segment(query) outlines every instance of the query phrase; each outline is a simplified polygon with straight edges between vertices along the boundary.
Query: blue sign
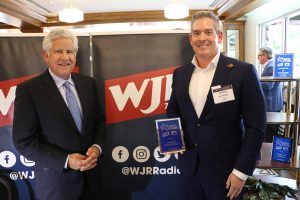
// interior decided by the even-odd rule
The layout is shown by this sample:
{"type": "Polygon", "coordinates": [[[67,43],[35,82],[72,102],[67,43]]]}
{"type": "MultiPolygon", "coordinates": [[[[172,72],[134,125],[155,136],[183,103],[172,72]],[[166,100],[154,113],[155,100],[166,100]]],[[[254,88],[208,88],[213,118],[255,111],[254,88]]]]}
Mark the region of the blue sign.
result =
{"type": "Polygon", "coordinates": [[[293,70],[294,58],[294,54],[292,53],[288,53],[290,54],[276,54],[275,57],[274,75],[274,78],[292,78],[293,76],[293,70]]]}
{"type": "Polygon", "coordinates": [[[286,162],[290,162],[291,154],[292,150],[292,146],[293,140],[290,138],[280,137],[274,136],[273,142],[272,159],[273,160],[281,161],[286,162]]]}

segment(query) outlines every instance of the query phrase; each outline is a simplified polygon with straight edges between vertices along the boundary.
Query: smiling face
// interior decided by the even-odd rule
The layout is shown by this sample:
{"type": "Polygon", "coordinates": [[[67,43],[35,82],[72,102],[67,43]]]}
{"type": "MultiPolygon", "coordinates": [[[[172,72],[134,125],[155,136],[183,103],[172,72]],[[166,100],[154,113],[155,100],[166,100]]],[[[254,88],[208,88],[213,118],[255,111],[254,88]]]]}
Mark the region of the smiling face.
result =
{"type": "Polygon", "coordinates": [[[75,52],[73,43],[71,39],[69,39],[61,37],[57,39],[52,42],[52,46],[49,52],[44,51],[43,53],[43,57],[46,63],[53,73],[59,77],[66,80],[70,77],[70,75],[74,68],[76,61],[76,52],[75,52]]]}
{"type": "Polygon", "coordinates": [[[211,61],[215,56],[219,50],[219,46],[222,42],[223,36],[222,32],[217,33],[214,27],[214,22],[212,19],[205,17],[197,19],[192,26],[192,30],[189,37],[190,39],[190,43],[195,53],[198,60],[202,60],[211,61]]]}

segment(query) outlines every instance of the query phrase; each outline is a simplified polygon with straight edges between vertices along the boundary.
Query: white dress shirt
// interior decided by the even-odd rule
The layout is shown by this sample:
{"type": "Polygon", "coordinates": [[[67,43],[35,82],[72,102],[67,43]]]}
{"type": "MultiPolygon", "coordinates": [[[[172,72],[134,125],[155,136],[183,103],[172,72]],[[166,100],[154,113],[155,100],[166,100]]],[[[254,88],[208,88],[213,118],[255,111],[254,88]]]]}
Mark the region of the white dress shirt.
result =
{"type": "MultiPolygon", "coordinates": [[[[189,86],[189,94],[195,110],[197,114],[198,118],[200,117],[207,99],[208,92],[209,92],[214,75],[219,61],[220,56],[220,52],[217,53],[217,54],[210,63],[205,67],[207,68],[199,68],[197,60],[196,55],[194,56],[192,61],[191,62],[195,67],[194,71],[193,71],[189,86]]],[[[235,169],[233,169],[232,173],[238,177],[243,180],[246,180],[249,176],[235,169]]]]}
{"type": "Polygon", "coordinates": [[[193,58],[192,63],[195,67],[193,72],[192,75],[189,86],[189,94],[194,107],[198,117],[199,118],[203,110],[207,97],[215,72],[219,59],[220,53],[218,53],[209,64],[206,68],[200,68],[198,65],[197,60],[195,55],[193,58]]]}

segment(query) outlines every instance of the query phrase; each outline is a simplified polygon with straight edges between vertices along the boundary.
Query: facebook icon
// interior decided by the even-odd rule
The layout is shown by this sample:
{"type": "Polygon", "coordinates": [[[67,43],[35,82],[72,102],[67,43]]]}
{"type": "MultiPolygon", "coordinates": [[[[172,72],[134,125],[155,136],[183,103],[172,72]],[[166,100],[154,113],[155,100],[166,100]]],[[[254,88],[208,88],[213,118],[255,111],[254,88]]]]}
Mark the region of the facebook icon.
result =
{"type": "Polygon", "coordinates": [[[116,146],[112,151],[112,157],[116,162],[121,163],[127,161],[128,157],[129,157],[129,153],[127,149],[125,148],[127,147],[121,146],[116,146]]]}
{"type": "Polygon", "coordinates": [[[122,151],[124,150],[119,150],[118,155],[120,160],[122,157],[122,151]]]}
{"type": "Polygon", "coordinates": [[[6,155],[5,158],[6,164],[8,164],[9,156],[10,155],[6,155]]]}
{"type": "Polygon", "coordinates": [[[8,151],[4,151],[0,153],[0,164],[2,167],[9,168],[15,165],[16,161],[16,157],[12,152],[8,151]]]}

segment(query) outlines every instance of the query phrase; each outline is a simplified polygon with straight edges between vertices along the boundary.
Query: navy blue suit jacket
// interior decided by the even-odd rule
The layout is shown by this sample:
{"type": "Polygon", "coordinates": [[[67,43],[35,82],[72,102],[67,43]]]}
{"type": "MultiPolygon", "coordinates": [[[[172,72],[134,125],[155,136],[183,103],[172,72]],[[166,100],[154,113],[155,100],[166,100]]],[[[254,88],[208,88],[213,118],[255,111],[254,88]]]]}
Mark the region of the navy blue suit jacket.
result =
{"type": "Polygon", "coordinates": [[[168,117],[180,117],[182,124],[187,151],[179,156],[179,165],[182,175],[194,176],[196,172],[200,174],[203,184],[208,182],[212,183],[225,184],[228,176],[234,168],[247,175],[252,175],[263,140],[264,136],[266,120],[266,116],[264,100],[260,84],[254,66],[231,58],[221,55],[210,87],[219,85],[224,86],[232,84],[235,100],[218,104],[214,104],[212,93],[210,88],[202,114],[198,119],[189,94],[189,84],[194,69],[194,65],[188,64],[178,68],[174,72],[173,77],[172,92],[167,110],[168,117]]]}
{"type": "Polygon", "coordinates": [[[95,174],[99,174],[98,167],[86,172],[81,172],[64,168],[68,153],[80,153],[84,155],[89,147],[93,144],[103,145],[104,130],[105,120],[100,110],[100,104],[99,97],[95,81],[91,78],[77,74],[72,74],[72,78],[79,96],[82,108],[83,121],[82,125],[82,137],[80,134],[69,110],[48,70],[46,72],[34,78],[19,85],[16,90],[16,96],[14,106],[15,110],[14,114],[13,129],[13,141],[16,148],[19,152],[27,158],[35,161],[36,187],[36,199],[78,199],[81,194],[85,175],[91,184],[91,187],[96,186],[95,191],[100,189],[95,174]]]}
{"type": "MultiPolygon", "coordinates": [[[[266,111],[269,112],[278,112],[282,110],[283,106],[282,84],[282,83],[283,82],[263,82],[261,83],[265,98],[266,107],[266,111]]],[[[261,75],[263,77],[269,76],[273,76],[274,64],[273,60],[271,60],[268,64],[263,71],[261,75]]]]}

